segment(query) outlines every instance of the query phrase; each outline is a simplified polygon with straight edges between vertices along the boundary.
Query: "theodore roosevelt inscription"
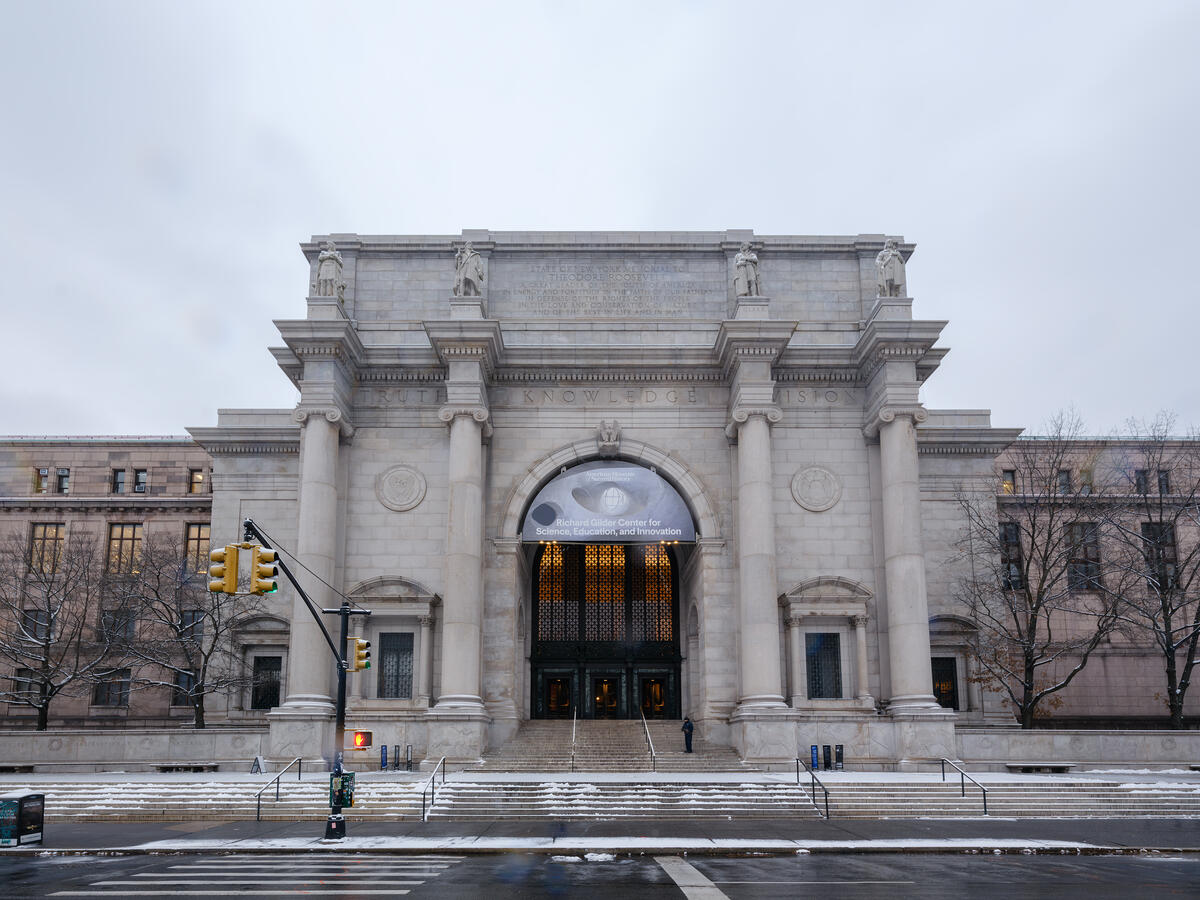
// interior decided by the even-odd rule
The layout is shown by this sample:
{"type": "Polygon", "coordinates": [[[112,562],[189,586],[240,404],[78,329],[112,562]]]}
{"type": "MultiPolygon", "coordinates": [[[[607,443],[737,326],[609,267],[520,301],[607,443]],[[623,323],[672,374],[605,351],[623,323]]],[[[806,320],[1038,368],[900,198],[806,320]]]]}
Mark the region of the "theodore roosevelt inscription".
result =
{"type": "Polygon", "coordinates": [[[654,259],[548,259],[514,262],[498,257],[493,260],[494,280],[491,295],[494,314],[500,317],[614,319],[711,317],[721,319],[725,299],[723,264],[654,259]]]}

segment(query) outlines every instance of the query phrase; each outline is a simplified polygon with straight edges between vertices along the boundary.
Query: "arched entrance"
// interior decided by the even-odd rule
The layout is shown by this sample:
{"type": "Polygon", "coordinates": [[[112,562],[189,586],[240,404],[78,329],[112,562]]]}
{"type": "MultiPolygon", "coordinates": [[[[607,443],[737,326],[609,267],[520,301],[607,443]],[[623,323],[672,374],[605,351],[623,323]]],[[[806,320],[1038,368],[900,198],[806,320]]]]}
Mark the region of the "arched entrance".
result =
{"type": "Polygon", "coordinates": [[[689,510],[673,487],[649,468],[606,459],[569,468],[545,485],[530,504],[521,533],[528,544],[535,543],[531,575],[530,718],[677,718],[681,715],[679,550],[696,539],[689,510]]]}

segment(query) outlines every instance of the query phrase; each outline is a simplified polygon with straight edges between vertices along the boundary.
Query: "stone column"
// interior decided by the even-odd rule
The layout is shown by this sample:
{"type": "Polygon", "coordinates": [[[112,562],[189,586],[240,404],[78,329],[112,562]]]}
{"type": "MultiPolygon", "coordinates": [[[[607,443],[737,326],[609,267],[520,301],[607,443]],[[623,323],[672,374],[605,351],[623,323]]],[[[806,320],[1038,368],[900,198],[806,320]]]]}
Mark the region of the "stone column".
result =
{"type": "Polygon", "coordinates": [[[891,669],[890,712],[940,711],[940,707],[933,698],[925,566],[922,548],[919,476],[915,425],[926,418],[926,412],[918,407],[900,409],[884,408],[879,414],[881,463],[884,563],[887,594],[889,652],[891,669]]]}
{"type": "Polygon", "coordinates": [[[866,615],[856,615],[851,618],[854,631],[856,650],[856,699],[869,702],[873,699],[869,690],[868,675],[866,615]]]}
{"type": "Polygon", "coordinates": [[[430,705],[430,684],[432,668],[433,647],[432,630],[433,618],[429,615],[419,617],[419,638],[417,676],[417,696],[418,702],[424,701],[425,705],[430,705]]]}
{"type": "Polygon", "coordinates": [[[450,423],[449,480],[445,566],[445,590],[442,606],[442,629],[441,692],[435,707],[440,710],[484,711],[480,685],[482,609],[483,604],[482,549],[483,494],[482,489],[482,426],[489,416],[485,407],[457,408],[445,407],[438,415],[450,423]]]}
{"type": "Polygon", "coordinates": [[[781,416],[778,409],[739,411],[735,415],[738,438],[738,531],[740,655],[740,676],[739,709],[777,709],[785,706],[781,690],[775,554],[776,550],[769,418],[778,421],[781,416]]]}
{"type": "Polygon", "coordinates": [[[792,703],[793,708],[797,708],[803,705],[806,698],[806,674],[804,662],[804,650],[800,625],[802,620],[796,616],[789,616],[787,620],[789,647],[791,659],[791,681],[792,703]]]}

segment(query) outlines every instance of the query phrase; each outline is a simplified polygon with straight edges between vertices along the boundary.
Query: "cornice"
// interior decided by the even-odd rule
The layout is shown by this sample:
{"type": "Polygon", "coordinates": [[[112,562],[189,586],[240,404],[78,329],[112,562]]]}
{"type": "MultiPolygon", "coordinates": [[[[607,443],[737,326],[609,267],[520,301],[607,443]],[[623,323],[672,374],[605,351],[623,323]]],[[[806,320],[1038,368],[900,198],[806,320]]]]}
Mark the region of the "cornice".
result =
{"type": "Polygon", "coordinates": [[[652,369],[625,367],[607,367],[602,369],[543,367],[508,367],[498,369],[493,373],[492,382],[499,384],[524,383],[597,383],[652,382],[670,383],[691,382],[722,383],[725,377],[719,369],[674,368],[652,369]]]}
{"type": "Polygon", "coordinates": [[[45,496],[10,498],[0,498],[0,509],[11,510],[25,510],[43,512],[134,512],[157,511],[173,512],[188,511],[207,511],[211,509],[212,494],[199,494],[180,497],[160,497],[100,496],[94,497],[64,496],[45,496]]]}
{"type": "Polygon", "coordinates": [[[917,449],[919,454],[924,455],[970,456],[991,458],[998,455],[1008,448],[1021,432],[1021,429],[967,428],[933,428],[921,428],[917,432],[917,449]]]}
{"type": "Polygon", "coordinates": [[[477,360],[487,373],[493,371],[505,352],[500,324],[497,320],[481,319],[464,319],[460,320],[430,320],[422,323],[425,332],[441,363],[447,365],[456,360],[477,360]]]}
{"type": "Polygon", "coordinates": [[[713,349],[713,358],[719,362],[725,372],[730,372],[741,360],[756,359],[770,363],[775,361],[783,352],[798,324],[793,321],[760,320],[726,320],[721,323],[713,349]]]}
{"type": "Polygon", "coordinates": [[[291,426],[221,426],[189,429],[196,443],[213,456],[278,455],[295,454],[299,452],[301,429],[298,424],[291,426]]]}
{"type": "Polygon", "coordinates": [[[332,319],[276,320],[274,323],[292,354],[301,362],[311,359],[333,359],[354,370],[364,361],[365,349],[352,322],[347,319],[332,319]]]}

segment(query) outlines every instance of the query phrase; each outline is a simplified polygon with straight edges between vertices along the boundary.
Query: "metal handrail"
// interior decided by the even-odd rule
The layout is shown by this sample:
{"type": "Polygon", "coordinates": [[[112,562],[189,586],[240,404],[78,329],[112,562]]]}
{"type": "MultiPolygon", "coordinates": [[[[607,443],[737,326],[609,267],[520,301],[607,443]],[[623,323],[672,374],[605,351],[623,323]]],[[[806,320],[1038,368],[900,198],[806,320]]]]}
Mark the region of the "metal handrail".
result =
{"type": "Polygon", "coordinates": [[[436,801],[436,777],[440,767],[442,771],[442,782],[444,786],[446,779],[446,773],[445,766],[446,758],[444,755],[435,766],[430,776],[422,790],[422,822],[427,821],[429,812],[436,801]],[[426,795],[430,793],[430,797],[428,805],[426,803],[426,795]]]}
{"type": "Polygon", "coordinates": [[[302,757],[297,757],[290,762],[269,782],[260,789],[256,795],[256,821],[261,821],[261,796],[273,783],[276,788],[275,801],[278,802],[280,798],[279,793],[280,788],[279,783],[281,778],[293,765],[297,765],[297,781],[301,780],[302,772],[302,757]]]}
{"type": "Polygon", "coordinates": [[[942,781],[945,782],[945,770],[947,763],[960,773],[960,784],[961,796],[965,797],[965,781],[969,780],[977,787],[981,790],[983,802],[983,810],[985,815],[988,815],[987,800],[987,790],[978,782],[953,762],[945,758],[940,758],[941,766],[942,781]]]}
{"type": "Polygon", "coordinates": [[[572,738],[571,747],[571,755],[570,772],[575,773],[576,747],[577,706],[573,710],[572,738]]]}
{"type": "Polygon", "coordinates": [[[814,771],[809,767],[808,763],[801,758],[795,758],[796,768],[796,777],[797,785],[800,785],[800,770],[801,764],[810,776],[811,781],[810,785],[811,789],[810,801],[820,815],[822,809],[818,805],[815,799],[816,790],[818,785],[823,792],[824,796],[824,817],[827,821],[830,817],[829,802],[829,791],[824,785],[816,776],[814,771]]]}
{"type": "Polygon", "coordinates": [[[647,740],[652,763],[652,771],[656,773],[656,753],[646,720],[643,712],[639,709],[644,729],[645,735],[647,740]]]}

